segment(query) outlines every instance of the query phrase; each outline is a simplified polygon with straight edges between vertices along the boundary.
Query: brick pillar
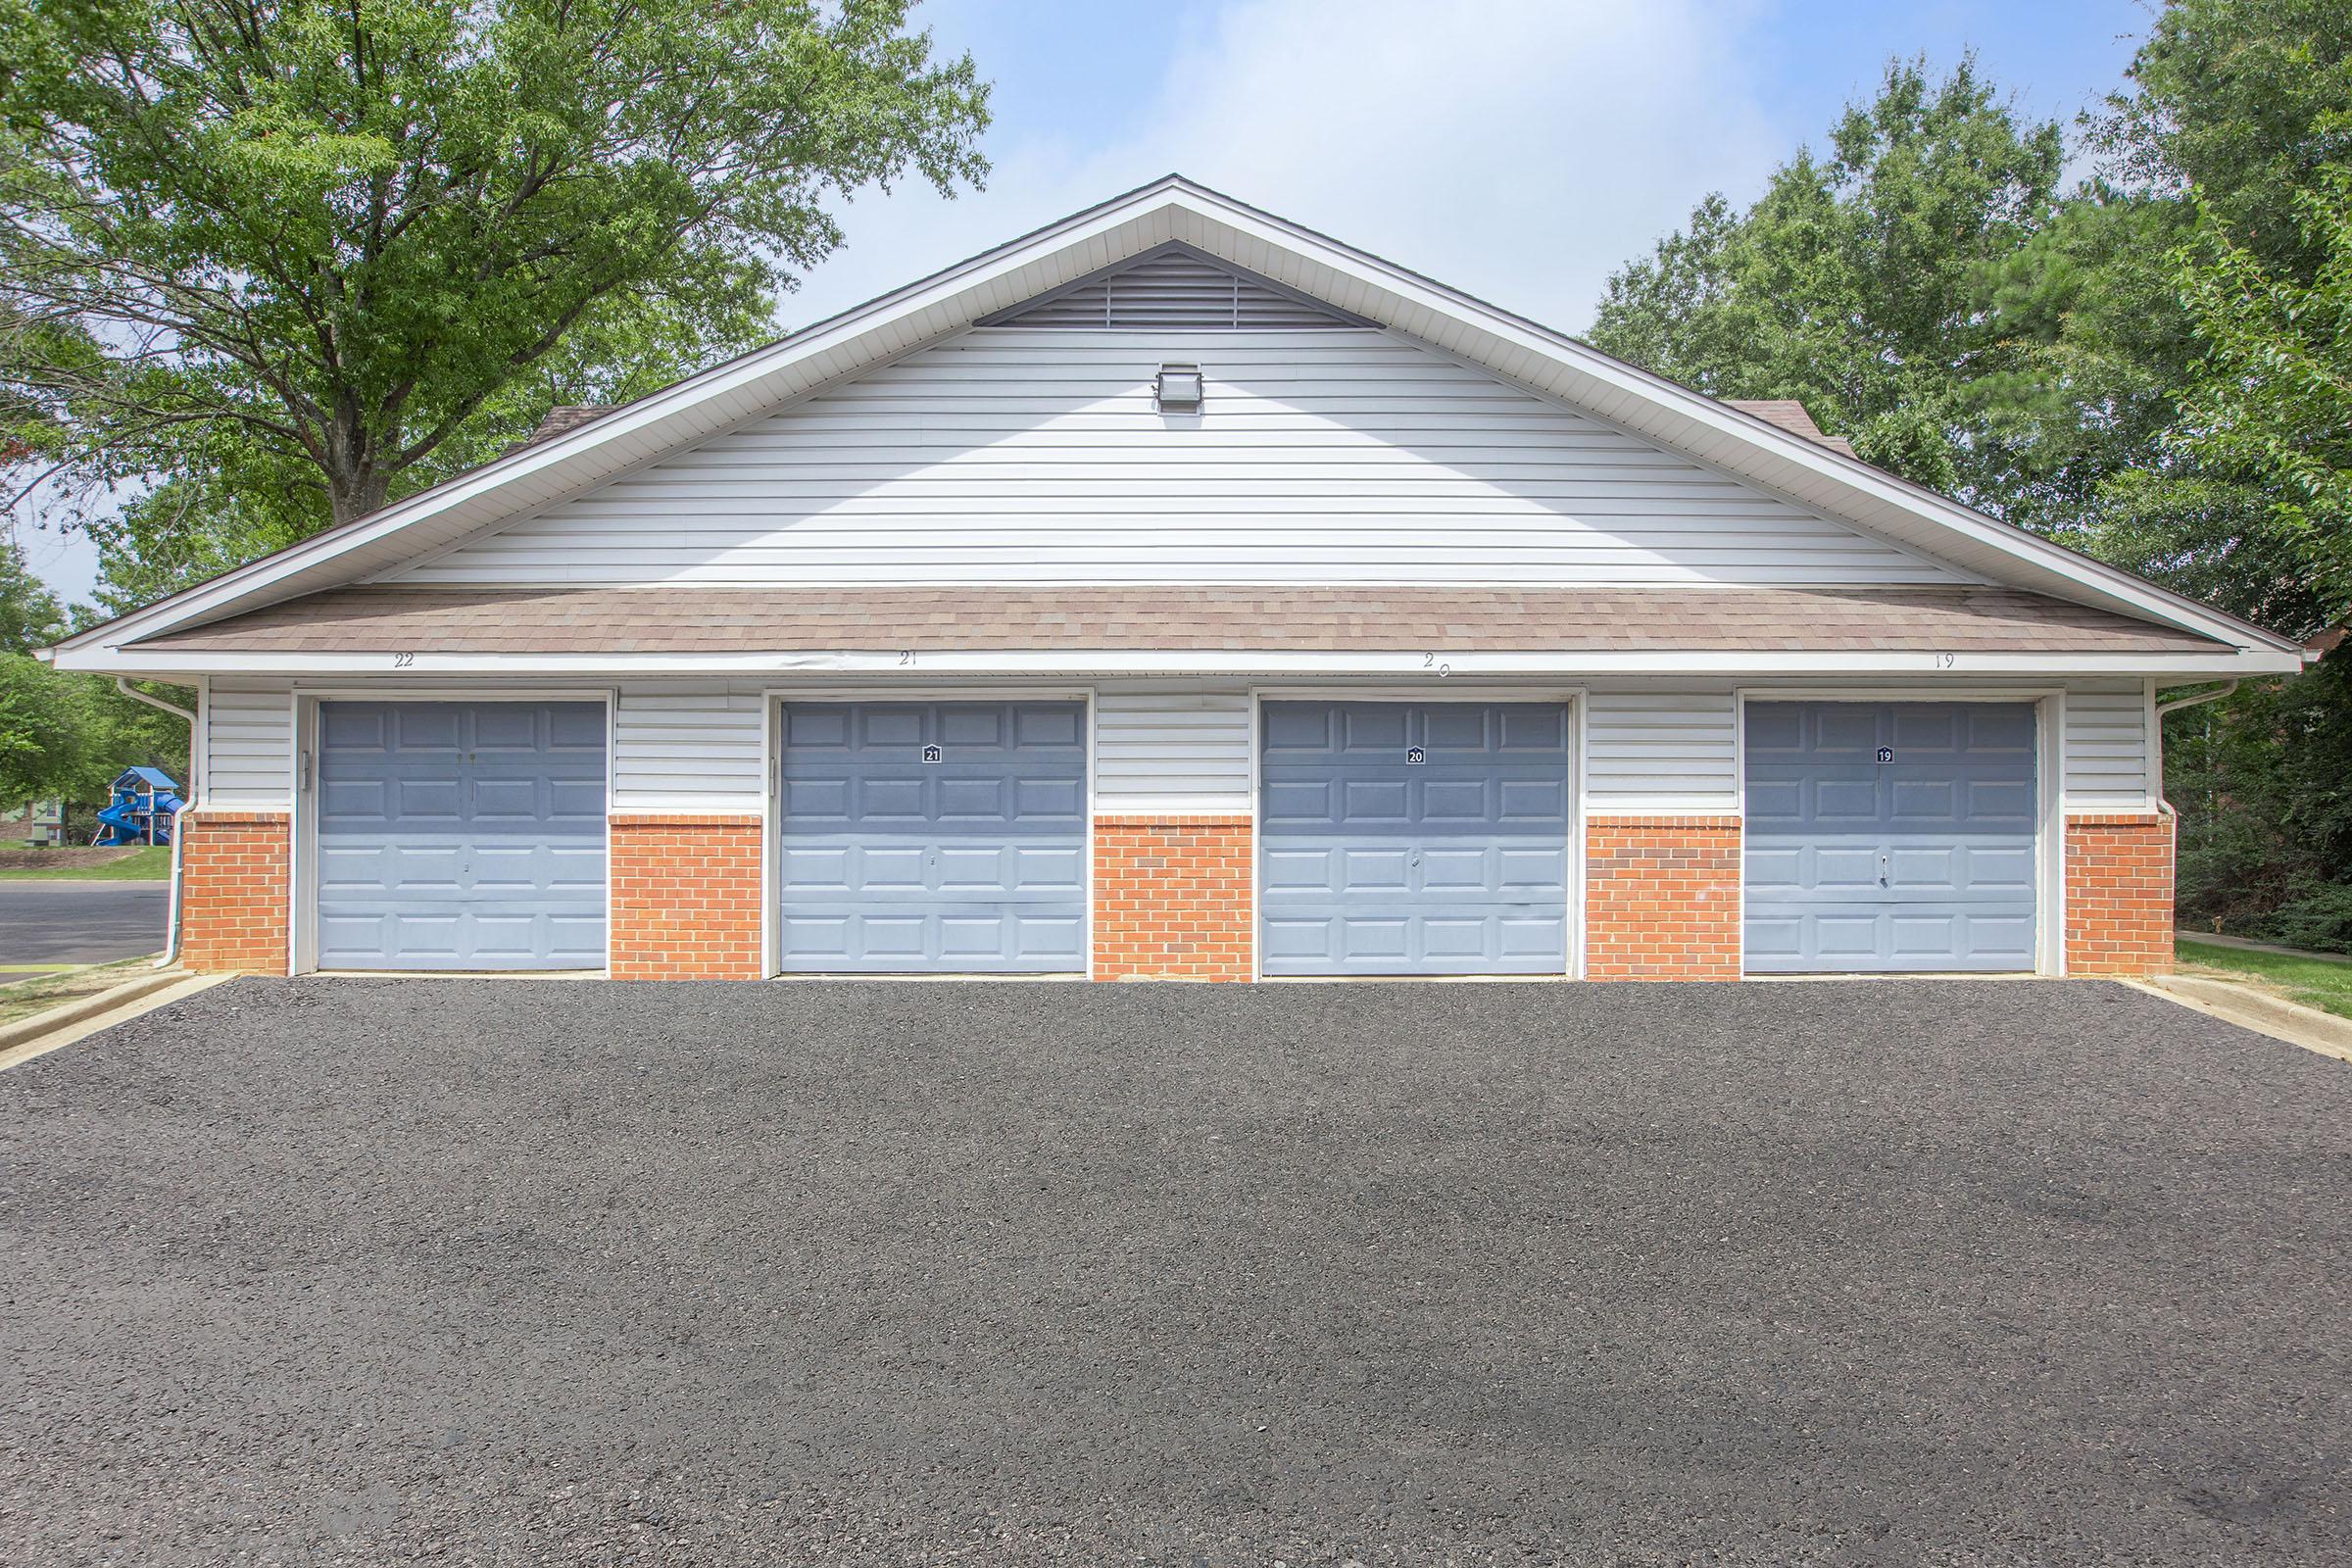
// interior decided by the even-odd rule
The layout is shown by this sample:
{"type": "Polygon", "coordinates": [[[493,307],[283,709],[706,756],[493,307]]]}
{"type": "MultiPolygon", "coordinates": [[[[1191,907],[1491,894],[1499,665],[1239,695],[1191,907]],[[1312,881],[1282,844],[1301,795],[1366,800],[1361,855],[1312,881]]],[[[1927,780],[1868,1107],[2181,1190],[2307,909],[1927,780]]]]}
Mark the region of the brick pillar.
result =
{"type": "Polygon", "coordinates": [[[616,814],[611,817],[611,975],[618,980],[759,979],[765,972],[761,950],[761,823],[756,814],[616,814]]]}
{"type": "Polygon", "coordinates": [[[1723,816],[1627,816],[1589,819],[1586,850],[1586,974],[1592,980],[1737,980],[1740,974],[1741,821],[1723,816]]]}
{"type": "Polygon", "coordinates": [[[2167,814],[2082,814],[2068,817],[2065,827],[2066,960],[2070,975],[2143,975],[2168,971],[2174,962],[2174,820],[2167,814]]]}
{"type": "Polygon", "coordinates": [[[290,813],[199,808],[183,811],[178,818],[182,883],[180,916],[182,963],[192,971],[285,974],[289,964],[288,945],[291,832],[290,813]]]}
{"type": "Polygon", "coordinates": [[[1093,909],[1094,969],[1097,979],[1169,979],[1247,982],[1252,975],[1252,823],[1248,816],[1100,817],[1095,824],[1093,909]]]}

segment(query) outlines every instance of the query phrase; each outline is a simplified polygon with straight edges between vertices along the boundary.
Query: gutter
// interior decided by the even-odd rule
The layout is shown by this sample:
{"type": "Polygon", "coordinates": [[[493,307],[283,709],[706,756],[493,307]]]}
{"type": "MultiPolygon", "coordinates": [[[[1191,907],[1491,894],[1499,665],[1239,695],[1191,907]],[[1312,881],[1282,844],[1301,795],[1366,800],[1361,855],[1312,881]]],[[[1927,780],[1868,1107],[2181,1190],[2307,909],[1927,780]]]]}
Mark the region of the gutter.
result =
{"type": "MultiPolygon", "coordinates": [[[[168,887],[167,943],[154,967],[163,968],[174,963],[178,956],[181,906],[183,902],[184,843],[179,819],[189,807],[185,798],[172,818],[172,866],[168,887]]],[[[124,676],[119,675],[115,677],[116,688],[125,697],[183,719],[189,725],[191,769],[195,753],[197,715],[190,710],[134,689],[124,676]]],[[[187,784],[190,794],[196,787],[192,776],[187,784]]]]}
{"type": "Polygon", "coordinates": [[[2162,722],[2165,716],[2173,712],[2210,704],[2232,695],[2241,684],[2241,678],[2233,677],[2226,680],[2218,687],[2192,693],[2155,706],[2156,734],[2152,737],[2159,760],[2157,790],[2157,803],[2163,814],[2178,821],[2180,813],[2165,794],[2162,777],[2162,722]]]}

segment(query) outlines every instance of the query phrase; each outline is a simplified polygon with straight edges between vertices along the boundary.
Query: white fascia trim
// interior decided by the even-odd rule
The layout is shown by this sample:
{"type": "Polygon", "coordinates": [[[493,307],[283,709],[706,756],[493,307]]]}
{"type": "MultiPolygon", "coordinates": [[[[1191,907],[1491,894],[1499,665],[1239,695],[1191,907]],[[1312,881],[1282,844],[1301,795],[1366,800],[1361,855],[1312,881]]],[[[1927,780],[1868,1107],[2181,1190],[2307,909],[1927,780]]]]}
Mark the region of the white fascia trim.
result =
{"type": "MultiPolygon", "coordinates": [[[[2231,642],[2295,652],[2293,644],[1948,501],[1834,451],[1601,354],[1597,350],[1241,203],[1169,176],[946,270],[476,470],[381,513],[228,573],[59,645],[60,656],[97,644],[124,644],[190,622],[275,582],[525,478],[571,466],[604,445],[656,426],[871,331],[949,302],[959,294],[1141,219],[1169,218],[1134,237],[1140,249],[1183,235],[1167,232],[1179,212],[1311,261],[1372,289],[1389,292],[1615,391],[1666,408],[1700,429],[1775,453],[1852,490],[1918,514],[2013,559],[2049,570],[2150,618],[2231,642]]],[[[939,322],[931,338],[969,324],[977,314],[968,309],[939,322]]],[[[1123,258],[1098,245],[1084,258],[1091,270],[1123,258]]],[[[586,470],[565,483],[590,484],[610,475],[586,470]]],[[[683,431],[674,444],[700,439],[709,432],[683,431]]]]}
{"type": "MultiPolygon", "coordinates": [[[[398,668],[397,678],[503,675],[529,678],[629,678],[665,675],[770,675],[802,680],[830,675],[894,676],[911,683],[937,676],[1156,677],[1313,675],[1405,681],[1421,691],[1443,690],[1443,679],[1646,674],[1746,676],[1837,674],[1962,683],[1972,676],[2154,676],[2178,679],[2297,672],[2304,664],[2300,651],[2219,650],[2210,653],[2114,654],[1876,652],[1627,652],[1473,653],[1448,656],[1448,677],[1434,677],[1421,652],[1362,653],[1000,651],[923,653],[918,668],[908,669],[898,652],[711,655],[417,654],[398,668]]],[[[235,654],[101,649],[58,657],[59,667],[136,675],[274,674],[318,678],[360,674],[394,677],[391,656],[383,654],[235,654]]]]}

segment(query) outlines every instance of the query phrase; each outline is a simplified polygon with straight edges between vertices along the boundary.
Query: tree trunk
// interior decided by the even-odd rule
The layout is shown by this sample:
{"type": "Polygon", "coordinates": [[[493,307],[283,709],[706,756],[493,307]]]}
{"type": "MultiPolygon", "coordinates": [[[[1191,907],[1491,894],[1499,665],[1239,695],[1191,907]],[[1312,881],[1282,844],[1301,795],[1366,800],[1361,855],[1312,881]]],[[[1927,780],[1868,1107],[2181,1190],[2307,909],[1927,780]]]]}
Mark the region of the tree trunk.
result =
{"type": "Polygon", "coordinates": [[[328,487],[333,522],[338,525],[368,514],[384,507],[388,491],[388,477],[370,467],[352,474],[328,472],[328,487]]]}
{"type": "Polygon", "coordinates": [[[391,474],[378,466],[379,453],[355,406],[346,399],[329,432],[323,461],[333,523],[340,525],[381,509],[386,502],[391,474]]]}

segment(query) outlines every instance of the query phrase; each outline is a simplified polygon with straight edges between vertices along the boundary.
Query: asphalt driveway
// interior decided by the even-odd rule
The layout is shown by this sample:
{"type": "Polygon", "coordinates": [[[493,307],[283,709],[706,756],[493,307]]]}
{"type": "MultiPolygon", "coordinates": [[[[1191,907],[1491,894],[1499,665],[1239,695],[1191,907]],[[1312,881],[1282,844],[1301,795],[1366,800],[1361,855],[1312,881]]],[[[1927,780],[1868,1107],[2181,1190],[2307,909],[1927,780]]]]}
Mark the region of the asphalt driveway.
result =
{"type": "Polygon", "coordinates": [[[162,882],[27,880],[0,880],[0,964],[107,962],[161,952],[166,938],[169,884],[162,882]]]}
{"type": "Polygon", "coordinates": [[[1748,987],[844,985],[708,986],[239,981],[1,1076],[0,1561],[34,1563],[1532,1562],[2290,1562],[2352,1561],[2352,1069],[2110,985],[1942,982],[1748,987]]]}

